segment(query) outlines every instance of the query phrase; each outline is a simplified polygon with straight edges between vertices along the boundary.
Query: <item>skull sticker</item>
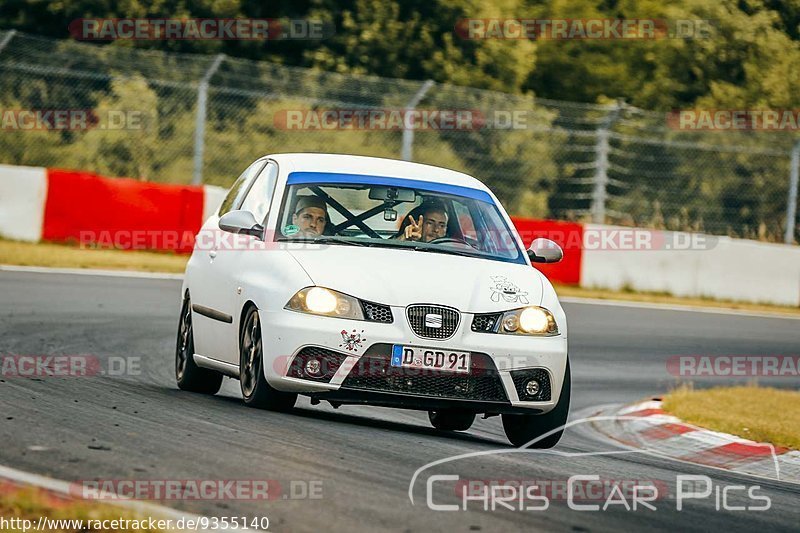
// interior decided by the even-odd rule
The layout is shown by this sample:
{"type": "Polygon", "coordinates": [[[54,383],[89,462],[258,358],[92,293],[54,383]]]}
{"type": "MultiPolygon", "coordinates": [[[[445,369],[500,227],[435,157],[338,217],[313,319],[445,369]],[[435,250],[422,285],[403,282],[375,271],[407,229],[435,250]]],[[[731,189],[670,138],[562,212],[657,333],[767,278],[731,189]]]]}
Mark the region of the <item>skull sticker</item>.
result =
{"type": "Polygon", "coordinates": [[[363,347],[362,343],[366,342],[366,337],[363,337],[364,329],[359,333],[354,328],[350,334],[345,330],[341,330],[343,342],[338,346],[349,351],[356,352],[358,348],[362,348],[363,347]]]}

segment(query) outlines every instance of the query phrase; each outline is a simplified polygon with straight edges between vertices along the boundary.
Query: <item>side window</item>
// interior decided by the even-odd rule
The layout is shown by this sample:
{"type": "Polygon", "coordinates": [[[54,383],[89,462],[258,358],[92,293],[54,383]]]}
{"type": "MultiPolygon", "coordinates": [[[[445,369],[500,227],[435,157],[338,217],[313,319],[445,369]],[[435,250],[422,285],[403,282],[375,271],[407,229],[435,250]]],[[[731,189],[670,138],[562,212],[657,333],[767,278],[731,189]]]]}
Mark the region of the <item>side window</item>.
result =
{"type": "Polygon", "coordinates": [[[457,219],[458,225],[464,238],[469,241],[476,242],[478,241],[478,235],[469,208],[461,202],[454,200],[452,203],[457,219]]]}
{"type": "Polygon", "coordinates": [[[236,209],[240,204],[252,177],[258,173],[265,163],[263,160],[254,163],[247,168],[237,179],[232,186],[222,203],[219,210],[219,215],[221,216],[232,210],[236,209]]]}
{"type": "Polygon", "coordinates": [[[256,220],[262,224],[269,210],[278,174],[278,165],[274,162],[270,161],[253,183],[246,195],[240,209],[249,211],[253,213],[256,220]]]}

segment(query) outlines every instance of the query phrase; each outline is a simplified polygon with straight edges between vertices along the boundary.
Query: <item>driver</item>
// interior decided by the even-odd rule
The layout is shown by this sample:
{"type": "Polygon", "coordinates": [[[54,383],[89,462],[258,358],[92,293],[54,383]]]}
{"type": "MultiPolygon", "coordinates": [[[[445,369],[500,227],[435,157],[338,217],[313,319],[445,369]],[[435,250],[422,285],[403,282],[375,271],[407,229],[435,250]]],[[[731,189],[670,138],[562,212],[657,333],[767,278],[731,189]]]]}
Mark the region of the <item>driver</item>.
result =
{"type": "Polygon", "coordinates": [[[307,195],[309,196],[299,196],[295,205],[295,210],[292,216],[292,223],[298,227],[299,233],[309,236],[316,237],[322,235],[328,223],[328,218],[326,202],[320,197],[307,195]]]}
{"type": "Polygon", "coordinates": [[[402,223],[396,238],[400,240],[409,241],[420,241],[426,243],[446,236],[448,229],[448,215],[444,204],[438,200],[430,200],[411,210],[402,223]]]}

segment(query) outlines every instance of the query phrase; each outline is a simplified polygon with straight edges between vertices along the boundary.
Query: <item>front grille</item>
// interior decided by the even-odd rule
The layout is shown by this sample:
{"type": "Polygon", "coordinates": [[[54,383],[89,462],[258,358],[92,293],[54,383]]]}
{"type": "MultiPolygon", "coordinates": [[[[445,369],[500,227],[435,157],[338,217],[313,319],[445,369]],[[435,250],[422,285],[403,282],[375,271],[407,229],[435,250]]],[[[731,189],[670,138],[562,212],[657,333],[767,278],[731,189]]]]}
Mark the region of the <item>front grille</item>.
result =
{"type": "Polygon", "coordinates": [[[473,319],[471,327],[472,331],[477,332],[495,332],[495,327],[502,315],[501,313],[492,313],[490,314],[476,314],[473,319]]]}
{"type": "Polygon", "coordinates": [[[372,302],[361,301],[365,317],[369,321],[384,323],[393,323],[393,315],[389,306],[372,302]]]}
{"type": "Polygon", "coordinates": [[[408,321],[414,333],[420,337],[434,339],[446,339],[452,337],[458,327],[460,320],[460,314],[458,310],[446,307],[433,305],[410,305],[406,310],[408,321]],[[431,326],[431,323],[434,323],[440,327],[431,326]]]}
{"type": "Polygon", "coordinates": [[[304,348],[296,355],[291,364],[287,376],[321,382],[330,382],[336,372],[347,356],[337,352],[323,348],[314,346],[310,346],[304,348]],[[316,359],[320,361],[320,366],[321,370],[319,375],[309,375],[305,370],[305,365],[311,359],[316,359]]]}
{"type": "Polygon", "coordinates": [[[362,356],[342,384],[343,388],[395,393],[436,398],[501,402],[507,402],[508,398],[494,364],[488,354],[472,353],[470,374],[466,374],[398,367],[391,367],[390,362],[391,344],[374,345],[367,355],[362,356]]]}
{"type": "Polygon", "coordinates": [[[541,368],[535,369],[517,370],[510,373],[520,400],[527,401],[549,401],[551,398],[551,386],[550,377],[548,371],[541,368]],[[527,394],[525,390],[525,384],[532,379],[536,379],[540,385],[540,389],[537,395],[533,396],[527,394]]]}

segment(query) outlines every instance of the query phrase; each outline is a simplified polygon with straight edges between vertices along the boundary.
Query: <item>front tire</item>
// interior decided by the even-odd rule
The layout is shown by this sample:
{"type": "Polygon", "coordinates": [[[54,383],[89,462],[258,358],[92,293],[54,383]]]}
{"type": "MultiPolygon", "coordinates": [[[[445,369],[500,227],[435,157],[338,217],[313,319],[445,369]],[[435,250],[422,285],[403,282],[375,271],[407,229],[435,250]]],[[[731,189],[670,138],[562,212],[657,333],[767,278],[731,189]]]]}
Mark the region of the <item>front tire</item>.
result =
{"type": "Polygon", "coordinates": [[[182,390],[212,395],[217,393],[221,387],[223,376],[219,373],[212,370],[199,367],[193,359],[194,352],[193,331],[191,312],[191,302],[187,293],[182,306],[179,322],[178,333],[176,345],[175,374],[178,387],[182,390]]]}
{"type": "Polygon", "coordinates": [[[283,392],[273,388],[266,380],[263,370],[263,358],[262,335],[258,311],[252,306],[246,314],[243,323],[240,340],[240,385],[245,405],[256,408],[277,411],[288,411],[296,404],[297,394],[283,392]]]}
{"type": "Polygon", "coordinates": [[[571,391],[571,373],[568,359],[560,397],[558,402],[554,409],[544,415],[512,414],[503,414],[502,419],[504,430],[509,441],[516,447],[522,447],[532,440],[559,428],[561,429],[529,445],[528,448],[551,448],[557,444],[563,435],[563,427],[567,421],[569,411],[571,391]]]}
{"type": "Polygon", "coordinates": [[[440,430],[459,431],[465,431],[469,429],[473,423],[475,418],[475,413],[473,412],[450,409],[451,410],[431,411],[428,412],[430,421],[433,427],[440,430]]]}

